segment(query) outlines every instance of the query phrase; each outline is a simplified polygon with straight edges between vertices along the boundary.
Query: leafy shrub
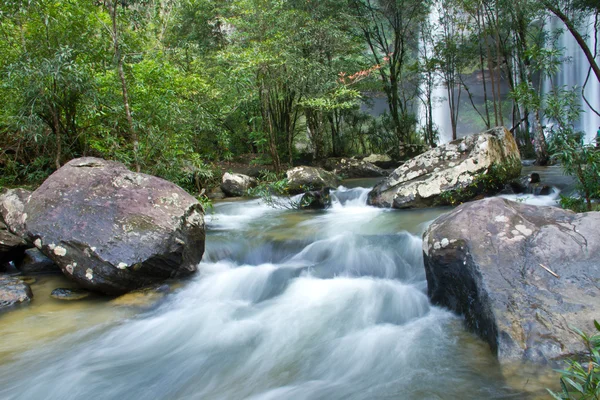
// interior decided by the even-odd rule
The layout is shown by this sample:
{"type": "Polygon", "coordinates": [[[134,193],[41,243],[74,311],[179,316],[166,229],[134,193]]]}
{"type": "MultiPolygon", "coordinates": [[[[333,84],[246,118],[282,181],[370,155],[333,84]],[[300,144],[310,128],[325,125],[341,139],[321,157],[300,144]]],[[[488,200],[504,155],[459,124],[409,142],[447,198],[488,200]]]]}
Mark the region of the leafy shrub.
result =
{"type": "Polygon", "coordinates": [[[587,354],[580,360],[571,359],[567,361],[568,365],[566,369],[557,371],[561,373],[560,381],[562,392],[558,393],[548,390],[555,400],[596,400],[600,399],[600,323],[594,319],[594,325],[598,333],[592,336],[588,336],[580,330],[575,328],[571,328],[575,333],[579,335],[586,346],[587,350],[587,354]]]}

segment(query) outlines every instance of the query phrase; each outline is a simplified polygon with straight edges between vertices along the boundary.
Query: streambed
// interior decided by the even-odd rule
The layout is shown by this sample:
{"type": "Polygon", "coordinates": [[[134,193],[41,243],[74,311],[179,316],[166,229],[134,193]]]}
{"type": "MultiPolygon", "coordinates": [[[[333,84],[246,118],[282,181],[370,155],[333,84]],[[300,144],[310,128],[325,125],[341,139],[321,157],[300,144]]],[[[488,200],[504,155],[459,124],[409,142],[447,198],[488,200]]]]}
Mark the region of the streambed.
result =
{"type": "MultiPolygon", "coordinates": [[[[207,217],[207,245],[199,273],[152,309],[129,307],[98,297],[67,304],[48,298],[48,293],[62,282],[60,277],[41,277],[33,286],[36,297],[31,305],[0,315],[0,399],[424,399],[464,399],[547,398],[543,388],[557,381],[550,371],[519,366],[501,373],[486,344],[464,330],[460,319],[447,311],[431,305],[427,299],[420,238],[428,223],[448,209],[393,211],[366,206],[366,196],[373,181],[353,181],[333,192],[333,206],[326,211],[304,212],[270,208],[256,200],[217,203],[213,214],[207,217]]],[[[552,202],[552,197],[534,200],[552,202]]]]}

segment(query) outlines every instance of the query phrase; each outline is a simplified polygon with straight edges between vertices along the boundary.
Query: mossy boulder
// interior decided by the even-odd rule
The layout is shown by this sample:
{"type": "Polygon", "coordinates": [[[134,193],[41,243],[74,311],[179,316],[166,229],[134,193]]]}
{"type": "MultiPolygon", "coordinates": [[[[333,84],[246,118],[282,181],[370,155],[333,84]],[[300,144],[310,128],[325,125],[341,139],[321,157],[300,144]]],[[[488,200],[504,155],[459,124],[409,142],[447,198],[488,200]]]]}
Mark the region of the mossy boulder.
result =
{"type": "Polygon", "coordinates": [[[407,208],[419,208],[460,203],[484,195],[494,194],[500,191],[506,183],[520,175],[521,161],[517,145],[511,133],[505,127],[498,127],[488,131],[462,138],[430,150],[410,160],[394,171],[390,176],[374,187],[369,196],[369,204],[380,207],[407,208]]]}

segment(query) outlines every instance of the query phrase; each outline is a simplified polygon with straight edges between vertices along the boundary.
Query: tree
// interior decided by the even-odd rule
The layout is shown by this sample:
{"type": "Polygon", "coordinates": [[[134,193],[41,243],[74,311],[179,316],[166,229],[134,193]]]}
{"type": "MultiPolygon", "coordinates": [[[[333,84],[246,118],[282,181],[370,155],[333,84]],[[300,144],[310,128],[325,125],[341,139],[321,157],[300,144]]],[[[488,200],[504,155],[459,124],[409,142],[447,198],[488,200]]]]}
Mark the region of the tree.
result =
{"type": "Polygon", "coordinates": [[[409,74],[409,63],[417,57],[418,53],[419,39],[414,33],[419,31],[420,25],[426,21],[429,10],[429,2],[421,1],[399,0],[352,0],[352,6],[357,16],[360,28],[373,58],[374,64],[384,66],[378,70],[387,100],[392,126],[398,144],[406,143],[416,120],[412,109],[413,103],[417,96],[419,83],[418,73],[409,74]]]}

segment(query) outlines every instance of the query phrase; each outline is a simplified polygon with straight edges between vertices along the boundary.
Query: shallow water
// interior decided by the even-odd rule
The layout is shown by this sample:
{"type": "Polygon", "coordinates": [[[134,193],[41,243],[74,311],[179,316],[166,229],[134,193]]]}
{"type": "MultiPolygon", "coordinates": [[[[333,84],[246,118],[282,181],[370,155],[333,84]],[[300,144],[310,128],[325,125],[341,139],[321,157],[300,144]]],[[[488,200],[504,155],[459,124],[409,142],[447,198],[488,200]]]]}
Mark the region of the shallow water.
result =
{"type": "Polygon", "coordinates": [[[207,220],[208,232],[205,256],[200,266],[200,273],[151,311],[119,306],[100,297],[66,305],[48,298],[50,290],[65,283],[42,277],[33,287],[36,298],[32,304],[0,316],[0,399],[407,399],[476,399],[535,398],[529,392],[542,395],[545,374],[537,368],[526,372],[521,368],[504,377],[486,344],[464,330],[460,318],[443,309],[431,305],[427,298],[420,237],[429,223],[447,209],[392,211],[365,206],[368,189],[341,187],[333,193],[334,205],[327,211],[302,212],[269,208],[256,200],[218,203],[207,220]]]}

